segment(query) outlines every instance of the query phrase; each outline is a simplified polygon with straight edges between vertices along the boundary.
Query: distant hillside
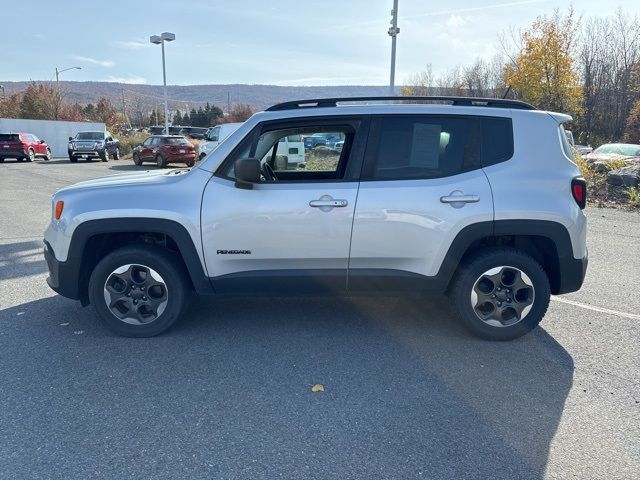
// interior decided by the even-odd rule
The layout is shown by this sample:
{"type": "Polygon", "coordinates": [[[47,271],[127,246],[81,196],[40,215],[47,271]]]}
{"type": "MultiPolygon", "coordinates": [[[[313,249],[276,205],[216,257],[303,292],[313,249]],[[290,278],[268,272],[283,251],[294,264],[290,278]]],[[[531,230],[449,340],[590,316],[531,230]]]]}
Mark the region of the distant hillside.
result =
{"type": "MultiPolygon", "coordinates": [[[[232,104],[248,104],[257,109],[262,109],[279,102],[290,100],[327,97],[368,96],[388,95],[388,86],[288,86],[232,84],[233,85],[202,85],[168,86],[168,95],[171,109],[196,108],[207,101],[224,107],[228,101],[232,104]]],[[[123,93],[128,106],[135,102],[140,104],[151,105],[162,103],[163,87],[159,85],[150,85],[126,84],[107,82],[82,82],[60,81],[61,88],[66,92],[65,98],[70,101],[75,101],[81,104],[94,103],[101,97],[106,97],[116,105],[121,105],[123,93]]],[[[29,82],[1,82],[5,87],[5,95],[25,89],[29,82]]]]}

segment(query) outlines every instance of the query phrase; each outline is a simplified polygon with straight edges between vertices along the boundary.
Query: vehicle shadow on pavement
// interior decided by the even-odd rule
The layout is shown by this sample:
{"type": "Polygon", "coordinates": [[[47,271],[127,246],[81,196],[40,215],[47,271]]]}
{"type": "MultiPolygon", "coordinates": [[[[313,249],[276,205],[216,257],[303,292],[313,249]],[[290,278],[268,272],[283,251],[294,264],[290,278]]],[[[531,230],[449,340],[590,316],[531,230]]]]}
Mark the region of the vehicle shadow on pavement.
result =
{"type": "Polygon", "coordinates": [[[501,343],[483,341],[470,336],[455,322],[444,299],[412,300],[396,298],[194,298],[185,319],[164,335],[149,339],[130,339],[113,336],[99,322],[92,308],[83,309],[75,302],[56,296],[1,310],[0,374],[6,382],[0,405],[0,421],[11,433],[11,451],[5,451],[5,473],[10,474],[38,453],[39,465],[52,475],[73,476],[99,463],[105,476],[153,471],[166,478],[266,478],[543,478],[549,451],[573,378],[573,359],[542,327],[518,340],[501,343]],[[311,393],[312,384],[324,384],[324,393],[311,393]]]}
{"type": "Polygon", "coordinates": [[[7,244],[0,244],[0,281],[38,274],[45,272],[47,269],[46,263],[42,261],[43,243],[36,241],[25,241],[7,244]]]}

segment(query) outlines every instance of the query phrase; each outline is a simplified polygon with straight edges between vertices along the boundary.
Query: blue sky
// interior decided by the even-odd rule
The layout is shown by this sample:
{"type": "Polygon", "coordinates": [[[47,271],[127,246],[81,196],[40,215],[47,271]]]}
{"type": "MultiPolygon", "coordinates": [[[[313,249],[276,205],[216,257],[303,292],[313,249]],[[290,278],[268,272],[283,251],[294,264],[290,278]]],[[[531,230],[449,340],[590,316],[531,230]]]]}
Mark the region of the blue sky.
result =
{"type": "MultiPolygon", "coordinates": [[[[157,84],[162,82],[160,47],[149,44],[149,35],[170,31],[176,34],[177,40],[167,45],[168,84],[186,84],[230,83],[304,85],[387,84],[391,39],[386,35],[393,0],[316,1],[270,0],[202,0],[112,0],[105,2],[50,0],[30,0],[18,2],[3,1],[0,41],[0,81],[47,80],[53,77],[55,67],[62,68],[78,65],[83,68],[62,73],[61,80],[99,80],[157,84]]],[[[495,54],[498,34],[512,26],[525,27],[539,14],[552,14],[555,8],[565,9],[571,3],[567,0],[452,0],[445,2],[418,0],[399,0],[399,27],[397,67],[397,84],[430,63],[436,73],[460,64],[472,63],[477,57],[489,58],[495,54]]],[[[575,0],[573,4],[577,12],[586,16],[611,14],[619,5],[631,14],[640,13],[638,0],[606,3],[601,0],[575,0]]]]}

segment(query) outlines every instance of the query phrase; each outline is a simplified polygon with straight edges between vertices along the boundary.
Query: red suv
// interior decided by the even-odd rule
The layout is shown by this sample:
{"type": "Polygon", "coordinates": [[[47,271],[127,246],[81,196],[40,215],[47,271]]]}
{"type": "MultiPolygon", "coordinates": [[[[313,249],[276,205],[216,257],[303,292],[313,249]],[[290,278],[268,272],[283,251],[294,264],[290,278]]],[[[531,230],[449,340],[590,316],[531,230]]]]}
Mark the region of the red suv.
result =
{"type": "Polygon", "coordinates": [[[48,161],[52,158],[50,146],[44,140],[40,140],[37,136],[29,133],[0,133],[0,162],[3,162],[5,158],[15,158],[19,161],[26,160],[30,162],[39,157],[43,158],[48,161]]]}
{"type": "Polygon", "coordinates": [[[161,169],[172,163],[185,163],[189,168],[195,165],[196,154],[194,146],[183,136],[171,135],[154,135],[149,137],[140,145],[133,150],[133,160],[136,165],[140,165],[144,162],[154,161],[161,169]]]}

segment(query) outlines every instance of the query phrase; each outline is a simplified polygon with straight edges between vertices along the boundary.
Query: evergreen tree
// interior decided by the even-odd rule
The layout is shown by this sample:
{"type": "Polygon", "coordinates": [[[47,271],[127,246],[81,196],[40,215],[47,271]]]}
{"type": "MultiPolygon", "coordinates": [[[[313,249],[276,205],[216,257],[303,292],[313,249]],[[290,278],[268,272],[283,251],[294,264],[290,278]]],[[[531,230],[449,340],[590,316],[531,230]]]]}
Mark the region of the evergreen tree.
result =
{"type": "Polygon", "coordinates": [[[183,123],[183,118],[181,114],[180,110],[176,110],[176,112],[173,118],[173,125],[182,125],[183,123]]]}

